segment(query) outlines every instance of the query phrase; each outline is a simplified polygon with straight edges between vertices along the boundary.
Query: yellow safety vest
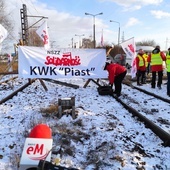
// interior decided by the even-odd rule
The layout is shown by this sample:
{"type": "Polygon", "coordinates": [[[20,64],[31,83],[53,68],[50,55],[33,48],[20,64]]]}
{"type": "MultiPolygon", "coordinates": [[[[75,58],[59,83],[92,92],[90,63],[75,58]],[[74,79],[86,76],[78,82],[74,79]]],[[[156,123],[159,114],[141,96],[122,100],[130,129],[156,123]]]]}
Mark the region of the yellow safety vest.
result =
{"type": "Polygon", "coordinates": [[[143,56],[142,58],[139,54],[138,56],[139,60],[139,67],[146,65],[145,64],[143,58],[143,56]]]}
{"type": "Polygon", "coordinates": [[[161,55],[160,57],[160,52],[156,54],[153,54],[152,52],[151,57],[151,63],[152,67],[154,65],[162,65],[163,63],[161,55]]]}
{"type": "Polygon", "coordinates": [[[148,55],[147,54],[143,54],[144,60],[145,58],[145,62],[146,68],[148,66],[148,62],[147,61],[148,55]]]}
{"type": "Polygon", "coordinates": [[[170,72],[170,57],[169,53],[167,53],[166,58],[166,66],[167,72],[170,72]]]}

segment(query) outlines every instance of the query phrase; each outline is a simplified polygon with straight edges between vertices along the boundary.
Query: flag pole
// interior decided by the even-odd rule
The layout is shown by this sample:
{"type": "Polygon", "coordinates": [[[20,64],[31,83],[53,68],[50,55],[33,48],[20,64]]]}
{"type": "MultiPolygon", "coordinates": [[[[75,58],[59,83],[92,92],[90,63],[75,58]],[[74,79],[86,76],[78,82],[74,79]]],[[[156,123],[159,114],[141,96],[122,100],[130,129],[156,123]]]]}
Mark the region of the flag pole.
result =
{"type": "Polygon", "coordinates": [[[104,44],[103,39],[103,30],[102,28],[101,39],[101,44],[102,48],[104,46],[103,42],[104,44]]]}
{"type": "Polygon", "coordinates": [[[121,43],[126,42],[134,38],[135,37],[132,37],[126,40],[119,44],[123,44],[121,43]]]}

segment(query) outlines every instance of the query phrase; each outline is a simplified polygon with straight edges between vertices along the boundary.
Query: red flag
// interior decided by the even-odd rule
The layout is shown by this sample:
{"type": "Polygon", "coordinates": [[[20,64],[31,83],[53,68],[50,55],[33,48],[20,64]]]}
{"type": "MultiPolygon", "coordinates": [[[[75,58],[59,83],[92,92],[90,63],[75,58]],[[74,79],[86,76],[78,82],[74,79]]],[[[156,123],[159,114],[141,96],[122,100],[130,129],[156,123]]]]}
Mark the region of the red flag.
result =
{"type": "Polygon", "coordinates": [[[50,47],[49,40],[49,36],[47,28],[47,21],[44,21],[42,25],[38,28],[36,32],[40,37],[43,41],[44,45],[45,50],[46,49],[49,49],[50,47]]]}

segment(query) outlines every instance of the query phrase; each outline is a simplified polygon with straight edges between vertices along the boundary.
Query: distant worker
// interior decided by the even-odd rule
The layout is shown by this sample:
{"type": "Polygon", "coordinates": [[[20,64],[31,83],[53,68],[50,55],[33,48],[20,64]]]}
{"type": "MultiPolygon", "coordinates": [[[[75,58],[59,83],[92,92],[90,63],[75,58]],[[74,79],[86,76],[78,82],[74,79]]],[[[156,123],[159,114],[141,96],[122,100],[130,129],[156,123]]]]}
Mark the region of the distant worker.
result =
{"type": "Polygon", "coordinates": [[[146,61],[150,62],[151,66],[152,77],[151,84],[151,88],[155,88],[156,82],[156,76],[158,72],[158,77],[157,86],[160,90],[161,88],[162,83],[163,71],[163,61],[167,60],[166,59],[166,58],[165,54],[161,51],[160,50],[160,46],[156,46],[154,50],[152,52],[148,57],[148,60],[146,61]]]}
{"type": "Polygon", "coordinates": [[[147,76],[149,74],[150,70],[150,64],[147,60],[148,58],[148,54],[149,56],[148,52],[145,52],[143,56],[145,60],[146,72],[147,76]]]}
{"type": "Polygon", "coordinates": [[[144,55],[144,51],[141,49],[140,48],[136,57],[136,62],[137,76],[137,85],[140,86],[141,86],[141,85],[146,83],[146,77],[145,73],[146,75],[146,70],[145,59],[143,55],[144,55]]]}
{"type": "Polygon", "coordinates": [[[170,48],[168,48],[168,51],[166,55],[166,63],[167,77],[167,94],[170,98],[170,48]]]}
{"type": "Polygon", "coordinates": [[[106,62],[104,67],[105,68],[103,69],[108,71],[108,76],[109,82],[112,88],[114,83],[115,87],[114,94],[117,96],[115,97],[119,97],[121,94],[122,86],[122,82],[124,78],[125,77],[127,72],[126,68],[120,65],[121,64],[114,63],[110,63],[106,62]]]}
{"type": "Polygon", "coordinates": [[[11,63],[12,59],[12,58],[11,54],[7,54],[8,59],[8,63],[11,63]]]}

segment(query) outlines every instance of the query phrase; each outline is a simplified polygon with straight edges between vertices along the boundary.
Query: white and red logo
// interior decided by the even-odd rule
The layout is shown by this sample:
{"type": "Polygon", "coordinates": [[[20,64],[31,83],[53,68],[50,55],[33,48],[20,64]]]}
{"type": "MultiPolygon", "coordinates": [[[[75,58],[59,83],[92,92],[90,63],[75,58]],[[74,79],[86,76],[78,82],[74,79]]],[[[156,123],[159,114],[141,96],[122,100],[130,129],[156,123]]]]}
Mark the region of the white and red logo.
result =
{"type": "Polygon", "coordinates": [[[26,149],[26,153],[31,160],[41,160],[45,159],[48,155],[49,154],[49,150],[45,148],[44,144],[28,144],[28,146],[27,151],[26,149]],[[31,146],[29,146],[29,145],[33,145],[31,146]]]}

